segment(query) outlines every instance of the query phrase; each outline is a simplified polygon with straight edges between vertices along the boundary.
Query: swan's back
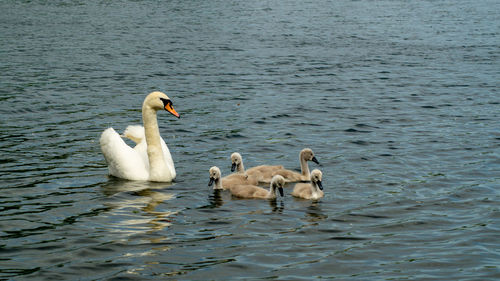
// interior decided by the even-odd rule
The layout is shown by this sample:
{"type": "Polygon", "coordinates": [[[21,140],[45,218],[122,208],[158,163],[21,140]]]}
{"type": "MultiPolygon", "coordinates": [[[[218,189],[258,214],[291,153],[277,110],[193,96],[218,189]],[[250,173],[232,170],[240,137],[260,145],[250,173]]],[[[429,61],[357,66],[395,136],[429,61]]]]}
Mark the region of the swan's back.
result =
{"type": "Polygon", "coordinates": [[[132,180],[148,180],[149,176],[148,170],[140,154],[125,143],[118,133],[112,128],[107,128],[102,134],[100,140],[100,146],[106,161],[108,164],[109,173],[114,176],[121,178],[132,180]]]}

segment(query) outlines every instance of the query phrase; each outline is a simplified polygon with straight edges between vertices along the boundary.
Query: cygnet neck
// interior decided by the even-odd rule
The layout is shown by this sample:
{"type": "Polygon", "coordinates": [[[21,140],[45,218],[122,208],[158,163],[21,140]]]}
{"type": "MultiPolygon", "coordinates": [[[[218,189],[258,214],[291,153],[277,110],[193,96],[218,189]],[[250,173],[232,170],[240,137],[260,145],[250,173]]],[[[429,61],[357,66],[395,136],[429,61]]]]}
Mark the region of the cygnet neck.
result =
{"type": "Polygon", "coordinates": [[[267,198],[270,199],[276,199],[277,197],[276,193],[277,189],[276,185],[272,182],[271,181],[270,186],[267,198]]]}
{"type": "Polygon", "coordinates": [[[306,176],[306,177],[310,176],[310,173],[307,161],[303,155],[304,154],[300,154],[299,158],[300,160],[301,172],[302,176],[306,176]]]}
{"type": "Polygon", "coordinates": [[[220,177],[218,179],[217,177],[214,181],[214,189],[218,189],[223,190],[222,181],[220,177]]]}
{"type": "Polygon", "coordinates": [[[241,159],[240,162],[237,166],[237,173],[245,173],[245,169],[243,163],[243,162],[241,159]]]}
{"type": "Polygon", "coordinates": [[[320,190],[319,186],[317,182],[314,181],[311,183],[312,187],[312,191],[315,193],[319,193],[320,191],[320,190]]]}

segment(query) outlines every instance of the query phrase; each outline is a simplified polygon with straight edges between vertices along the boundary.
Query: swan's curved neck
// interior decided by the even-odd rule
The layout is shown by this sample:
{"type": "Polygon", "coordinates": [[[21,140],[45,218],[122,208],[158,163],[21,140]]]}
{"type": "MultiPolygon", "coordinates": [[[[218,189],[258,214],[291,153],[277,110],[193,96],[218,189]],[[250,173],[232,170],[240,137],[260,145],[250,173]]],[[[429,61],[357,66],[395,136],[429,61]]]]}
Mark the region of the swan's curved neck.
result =
{"type": "Polygon", "coordinates": [[[300,156],[301,173],[304,176],[308,177],[310,174],[310,173],[307,161],[301,154],[300,156]]]}
{"type": "Polygon", "coordinates": [[[165,178],[170,177],[170,171],[167,167],[165,161],[161,145],[161,139],[157,119],[156,111],[150,107],[145,103],[142,109],[142,114],[146,140],[147,146],[147,151],[149,163],[150,172],[149,179],[151,181],[161,181],[165,178]]]}

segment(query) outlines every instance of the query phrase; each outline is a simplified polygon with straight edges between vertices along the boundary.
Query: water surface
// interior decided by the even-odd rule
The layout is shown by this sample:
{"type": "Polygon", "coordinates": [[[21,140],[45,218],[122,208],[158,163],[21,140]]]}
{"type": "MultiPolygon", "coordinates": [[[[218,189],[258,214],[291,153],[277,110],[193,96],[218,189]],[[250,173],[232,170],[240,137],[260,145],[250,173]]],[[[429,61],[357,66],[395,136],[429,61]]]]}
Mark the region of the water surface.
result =
{"type": "Polygon", "coordinates": [[[410,279],[495,280],[499,279],[499,148],[500,144],[499,109],[500,54],[498,1],[339,1],[167,1],[0,1],[0,62],[1,193],[0,198],[0,278],[19,280],[111,279],[258,279],[301,280],[321,279],[362,280],[410,279]],[[179,121],[163,111],[159,113],[160,130],[174,157],[178,176],[173,184],[125,181],[107,176],[107,168],[97,143],[101,132],[110,125],[122,133],[128,124],[141,124],[141,104],[146,94],[156,89],[168,93],[181,117],[179,121]],[[208,168],[216,164],[226,174],[230,172],[229,154],[239,150],[247,167],[267,163],[299,169],[298,154],[303,147],[313,148],[321,165],[309,164],[324,171],[325,198],[316,202],[294,199],[289,188],[278,201],[242,200],[208,189],[208,168]]]}

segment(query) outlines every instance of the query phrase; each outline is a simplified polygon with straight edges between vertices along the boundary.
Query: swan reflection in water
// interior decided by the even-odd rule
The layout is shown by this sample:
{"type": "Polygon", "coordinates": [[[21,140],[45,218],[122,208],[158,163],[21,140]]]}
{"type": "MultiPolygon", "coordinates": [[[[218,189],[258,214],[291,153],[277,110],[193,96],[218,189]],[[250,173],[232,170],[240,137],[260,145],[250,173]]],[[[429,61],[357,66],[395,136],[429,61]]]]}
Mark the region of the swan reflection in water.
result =
{"type": "Polygon", "coordinates": [[[170,217],[176,214],[176,211],[161,211],[157,210],[157,206],[176,197],[173,193],[162,190],[172,185],[171,183],[161,183],[142,181],[131,181],[110,177],[108,182],[102,186],[103,193],[107,196],[105,205],[111,208],[109,215],[113,217],[113,221],[112,225],[115,230],[121,233],[131,235],[142,233],[152,233],[163,229],[171,225],[170,217]]]}
{"type": "Polygon", "coordinates": [[[221,207],[224,203],[223,195],[223,191],[218,189],[214,189],[213,192],[214,193],[209,194],[209,198],[208,199],[209,203],[206,207],[210,208],[214,208],[221,207]]]}
{"type": "Polygon", "coordinates": [[[327,216],[322,210],[319,201],[315,201],[311,202],[309,207],[307,207],[306,212],[307,217],[306,217],[308,221],[312,222],[316,222],[324,220],[328,218],[328,214],[327,216]]]}
{"type": "Polygon", "coordinates": [[[276,212],[277,213],[282,214],[284,209],[284,203],[281,199],[281,201],[279,201],[279,206],[277,200],[269,200],[269,204],[271,208],[272,212],[276,212]]]}

